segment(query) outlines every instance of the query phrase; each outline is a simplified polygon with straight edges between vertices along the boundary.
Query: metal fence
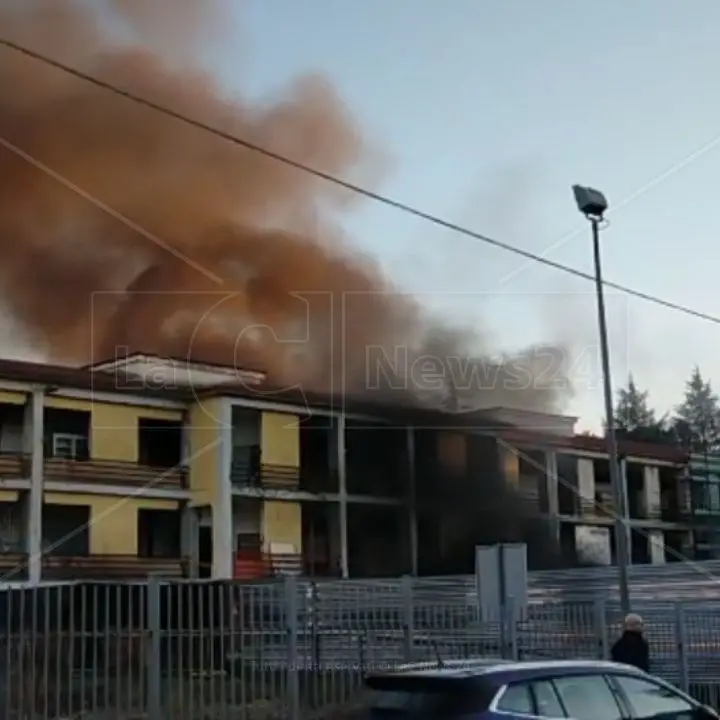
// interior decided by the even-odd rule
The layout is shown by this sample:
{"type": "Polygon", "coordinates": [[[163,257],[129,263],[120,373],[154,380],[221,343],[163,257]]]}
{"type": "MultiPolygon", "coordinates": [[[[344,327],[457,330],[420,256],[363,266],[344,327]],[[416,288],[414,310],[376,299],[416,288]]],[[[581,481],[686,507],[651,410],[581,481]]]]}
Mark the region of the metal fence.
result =
{"type": "MultiPolygon", "coordinates": [[[[0,716],[7,718],[203,718],[328,718],[357,696],[364,671],[391,668],[408,661],[486,657],[518,659],[604,658],[620,629],[620,611],[615,601],[602,599],[531,603],[524,612],[512,608],[491,618],[481,617],[474,577],[308,583],[295,577],[259,583],[179,581],[138,584],[83,583],[0,589],[0,716]]],[[[717,685],[720,681],[720,602],[644,602],[642,608],[652,649],[653,671],[709,702],[717,702],[717,685]]]]}

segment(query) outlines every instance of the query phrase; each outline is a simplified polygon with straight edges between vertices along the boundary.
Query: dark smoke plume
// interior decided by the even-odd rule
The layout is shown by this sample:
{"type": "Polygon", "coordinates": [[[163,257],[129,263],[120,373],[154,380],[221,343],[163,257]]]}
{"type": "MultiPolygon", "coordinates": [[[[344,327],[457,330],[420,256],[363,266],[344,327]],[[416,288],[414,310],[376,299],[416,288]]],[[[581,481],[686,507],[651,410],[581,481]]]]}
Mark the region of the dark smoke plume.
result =
{"type": "MultiPolygon", "coordinates": [[[[33,343],[55,361],[78,363],[112,357],[116,348],[262,368],[273,383],[327,390],[342,368],[345,391],[367,390],[367,348],[407,348],[406,362],[431,353],[442,365],[482,352],[473,334],[444,332],[429,322],[416,302],[398,294],[374,262],[351,251],[342,236],[337,215],[357,198],[331,184],[196,129],[5,48],[0,49],[0,136],[144,231],[140,233],[9,150],[0,148],[0,278],[4,303],[33,343]]],[[[331,174],[370,182],[381,168],[334,90],[320,77],[302,77],[274,102],[251,104],[227,97],[198,61],[205,44],[227,25],[222,2],[175,0],[172,5],[154,0],[115,0],[104,4],[49,0],[5,0],[0,7],[2,35],[160,104],[331,174]]],[[[481,383],[461,372],[460,409],[499,405],[549,409],[561,399],[555,371],[551,382],[543,386],[533,349],[512,358],[474,359],[486,376],[481,383]]],[[[416,390],[417,378],[404,367],[395,368],[384,389],[416,390]]],[[[442,389],[446,395],[456,378],[450,365],[442,389]]]]}

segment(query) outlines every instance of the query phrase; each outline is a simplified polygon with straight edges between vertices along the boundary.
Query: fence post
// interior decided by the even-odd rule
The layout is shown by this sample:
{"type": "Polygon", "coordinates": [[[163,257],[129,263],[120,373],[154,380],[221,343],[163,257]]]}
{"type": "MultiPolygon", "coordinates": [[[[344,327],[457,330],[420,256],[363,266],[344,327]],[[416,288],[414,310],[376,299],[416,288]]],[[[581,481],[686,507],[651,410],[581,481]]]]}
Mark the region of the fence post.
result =
{"type": "Polygon", "coordinates": [[[508,645],[508,649],[509,659],[515,661],[519,660],[518,632],[519,616],[519,606],[515,601],[514,597],[509,597],[506,603],[507,617],[508,628],[506,634],[508,645]]]}
{"type": "Polygon", "coordinates": [[[500,655],[503,659],[515,659],[517,648],[516,618],[514,609],[513,598],[507,597],[499,607],[500,655]]]}
{"type": "Polygon", "coordinates": [[[148,717],[152,720],[162,720],[161,672],[161,606],[160,589],[161,583],[157,577],[150,576],[147,585],[147,642],[146,667],[147,703],[148,717]]]}
{"type": "Polygon", "coordinates": [[[594,609],[593,613],[595,633],[597,642],[598,659],[605,660],[609,657],[606,600],[603,598],[597,598],[594,603],[594,609]]]}
{"type": "Polygon", "coordinates": [[[404,658],[405,662],[412,662],[413,658],[414,640],[414,621],[413,598],[413,578],[408,575],[401,577],[402,609],[402,624],[404,636],[404,658]]]}
{"type": "Polygon", "coordinates": [[[677,648],[680,684],[680,688],[687,693],[689,689],[689,678],[687,657],[686,653],[687,649],[685,619],[686,621],[685,608],[682,602],[678,601],[675,604],[675,636],[677,648]]]}
{"type": "Polygon", "coordinates": [[[298,586],[296,577],[292,574],[285,577],[284,589],[285,593],[286,622],[288,642],[287,646],[288,658],[287,681],[289,720],[299,720],[300,716],[299,660],[298,653],[298,586]]]}

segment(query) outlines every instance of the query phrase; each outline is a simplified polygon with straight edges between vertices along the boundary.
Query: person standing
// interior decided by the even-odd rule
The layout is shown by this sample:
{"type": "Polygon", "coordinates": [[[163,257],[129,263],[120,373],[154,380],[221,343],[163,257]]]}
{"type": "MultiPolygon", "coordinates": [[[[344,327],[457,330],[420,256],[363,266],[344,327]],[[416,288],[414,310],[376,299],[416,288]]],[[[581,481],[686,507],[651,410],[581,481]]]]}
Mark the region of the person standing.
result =
{"type": "Polygon", "coordinates": [[[644,626],[643,619],[638,614],[629,613],[624,620],[624,630],[622,635],[613,645],[611,651],[612,661],[633,666],[648,673],[650,663],[648,643],[644,636],[644,626]]]}

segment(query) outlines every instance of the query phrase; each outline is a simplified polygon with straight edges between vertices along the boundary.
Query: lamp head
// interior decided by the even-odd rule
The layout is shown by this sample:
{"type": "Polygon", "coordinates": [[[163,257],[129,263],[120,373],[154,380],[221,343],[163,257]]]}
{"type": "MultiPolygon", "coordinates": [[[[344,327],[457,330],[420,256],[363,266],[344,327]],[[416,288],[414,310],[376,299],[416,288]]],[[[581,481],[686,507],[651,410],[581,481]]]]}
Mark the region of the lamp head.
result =
{"type": "Polygon", "coordinates": [[[573,185],[573,192],[578,209],[587,217],[591,219],[602,219],[608,208],[608,204],[604,195],[599,191],[592,188],[578,185],[573,185]]]}

